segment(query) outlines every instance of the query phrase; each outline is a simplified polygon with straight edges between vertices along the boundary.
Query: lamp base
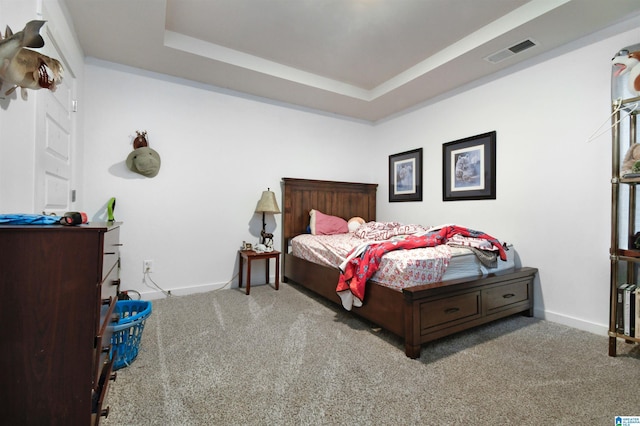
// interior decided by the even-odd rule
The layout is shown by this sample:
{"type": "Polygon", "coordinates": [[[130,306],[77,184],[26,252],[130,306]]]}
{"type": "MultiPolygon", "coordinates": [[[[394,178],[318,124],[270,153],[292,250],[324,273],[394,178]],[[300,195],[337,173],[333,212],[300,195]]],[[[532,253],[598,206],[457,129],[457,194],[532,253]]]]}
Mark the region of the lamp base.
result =
{"type": "Polygon", "coordinates": [[[273,235],[272,233],[268,233],[263,229],[261,232],[261,243],[267,246],[273,246],[273,235]]]}

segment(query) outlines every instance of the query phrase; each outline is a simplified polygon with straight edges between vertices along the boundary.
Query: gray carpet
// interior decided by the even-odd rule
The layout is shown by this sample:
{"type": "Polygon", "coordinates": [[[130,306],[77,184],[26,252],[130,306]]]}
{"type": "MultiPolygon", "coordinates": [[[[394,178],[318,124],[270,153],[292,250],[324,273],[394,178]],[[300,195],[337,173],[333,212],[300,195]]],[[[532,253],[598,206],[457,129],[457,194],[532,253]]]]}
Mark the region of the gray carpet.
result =
{"type": "Polygon", "coordinates": [[[249,297],[238,288],[154,301],[152,314],[146,323],[138,358],[129,366],[118,371],[118,378],[112,385],[106,402],[112,410],[102,425],[395,425],[402,424],[441,425],[613,425],[615,415],[640,416],[640,346],[619,342],[619,357],[607,356],[607,338],[538,319],[516,316],[424,345],[419,361],[406,358],[399,339],[293,285],[282,284],[279,291],[270,286],[254,286],[249,297]]]}

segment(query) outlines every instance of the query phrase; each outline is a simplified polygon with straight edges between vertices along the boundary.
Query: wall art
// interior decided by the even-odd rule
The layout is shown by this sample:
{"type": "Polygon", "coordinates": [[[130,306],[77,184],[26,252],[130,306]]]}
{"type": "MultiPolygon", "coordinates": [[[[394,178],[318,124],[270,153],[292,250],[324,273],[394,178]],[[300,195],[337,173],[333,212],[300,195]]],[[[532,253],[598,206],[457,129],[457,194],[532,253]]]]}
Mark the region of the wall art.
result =
{"type": "Polygon", "coordinates": [[[412,201],[422,201],[422,148],[395,154],[389,156],[389,202],[412,201]]]}
{"type": "Polygon", "coordinates": [[[443,144],[443,201],[491,199],[496,199],[496,131],[489,132],[443,144]]]}

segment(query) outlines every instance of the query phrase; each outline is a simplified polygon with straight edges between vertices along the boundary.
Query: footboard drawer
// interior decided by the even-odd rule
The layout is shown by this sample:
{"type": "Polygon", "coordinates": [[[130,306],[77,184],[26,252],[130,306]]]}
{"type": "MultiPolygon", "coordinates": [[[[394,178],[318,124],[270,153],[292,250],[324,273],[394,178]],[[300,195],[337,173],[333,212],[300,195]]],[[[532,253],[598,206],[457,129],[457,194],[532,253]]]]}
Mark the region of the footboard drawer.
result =
{"type": "Polygon", "coordinates": [[[486,289],[482,291],[483,301],[483,305],[485,310],[485,314],[491,314],[491,313],[507,309],[523,302],[528,303],[530,293],[529,288],[530,280],[523,280],[517,282],[486,289]]]}
{"type": "Polygon", "coordinates": [[[421,334],[427,334],[439,329],[452,326],[460,322],[466,321],[480,317],[481,313],[481,302],[480,291],[475,291],[426,302],[420,303],[421,334]]]}

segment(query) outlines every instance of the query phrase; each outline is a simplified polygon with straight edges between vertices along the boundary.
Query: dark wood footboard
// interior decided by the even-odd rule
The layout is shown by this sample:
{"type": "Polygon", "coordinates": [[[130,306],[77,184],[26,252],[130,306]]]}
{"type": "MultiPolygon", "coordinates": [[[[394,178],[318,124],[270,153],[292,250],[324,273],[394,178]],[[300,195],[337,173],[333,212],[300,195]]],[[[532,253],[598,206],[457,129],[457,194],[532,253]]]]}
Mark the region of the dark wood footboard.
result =
{"type": "Polygon", "coordinates": [[[524,313],[529,316],[533,316],[533,283],[537,268],[523,267],[510,272],[492,274],[483,278],[465,281],[461,280],[438,283],[404,289],[404,326],[405,354],[413,359],[420,356],[421,345],[427,342],[486,323],[518,313],[524,313]]]}

